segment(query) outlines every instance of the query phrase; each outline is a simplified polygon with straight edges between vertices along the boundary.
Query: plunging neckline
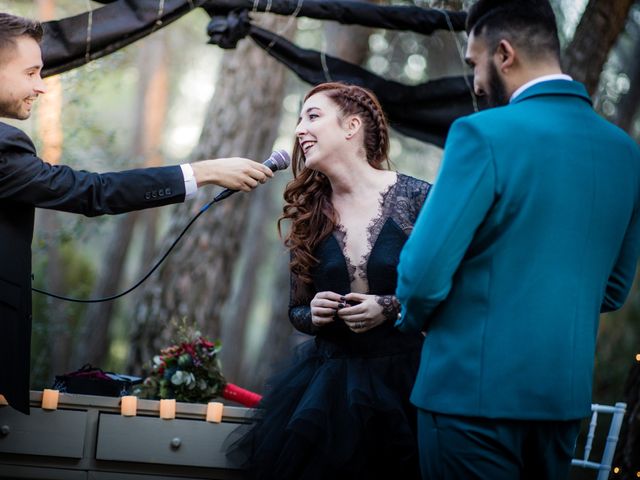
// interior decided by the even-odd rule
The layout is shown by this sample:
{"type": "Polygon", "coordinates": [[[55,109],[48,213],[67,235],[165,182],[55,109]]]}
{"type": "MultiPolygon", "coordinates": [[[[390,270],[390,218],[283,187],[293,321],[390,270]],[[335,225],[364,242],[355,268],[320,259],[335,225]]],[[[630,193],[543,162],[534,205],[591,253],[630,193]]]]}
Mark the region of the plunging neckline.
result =
{"type": "Polygon", "coordinates": [[[358,277],[364,284],[366,288],[364,292],[357,292],[367,294],[369,291],[368,272],[367,274],[369,260],[386,221],[391,205],[388,204],[387,199],[392,191],[396,188],[400,180],[400,174],[396,173],[395,180],[379,192],[379,204],[377,212],[371,218],[366,227],[367,235],[367,250],[360,258],[359,263],[355,264],[347,252],[347,248],[346,240],[348,233],[344,225],[340,223],[336,224],[333,232],[333,236],[338,244],[346,265],[348,273],[350,286],[354,292],[353,286],[358,277]]]}

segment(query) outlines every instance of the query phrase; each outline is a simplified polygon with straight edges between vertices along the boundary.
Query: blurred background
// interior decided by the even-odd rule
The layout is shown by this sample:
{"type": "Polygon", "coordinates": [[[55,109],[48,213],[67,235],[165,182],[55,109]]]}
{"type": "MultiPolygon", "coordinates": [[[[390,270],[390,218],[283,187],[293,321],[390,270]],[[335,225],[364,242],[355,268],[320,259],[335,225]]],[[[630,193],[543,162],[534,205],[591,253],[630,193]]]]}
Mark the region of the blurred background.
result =
{"type": "MultiPolygon", "coordinates": [[[[46,161],[94,171],[109,171],[144,166],[172,164],[222,156],[247,156],[261,161],[276,147],[290,150],[302,97],[310,88],[246,38],[233,51],[206,44],[209,16],[199,8],[172,24],[119,51],[87,65],[47,79],[48,93],[38,101],[30,121],[13,123],[29,133],[46,161]]],[[[51,386],[54,375],[74,370],[87,363],[115,372],[143,375],[151,358],[176,337],[172,320],[188,319],[209,338],[222,340],[222,371],[229,381],[259,392],[272,371],[305,336],[295,333],[286,318],[289,293],[288,256],[277,233],[283,190],[291,175],[288,170],[252,193],[235,195],[203,215],[164,264],[141,288],[117,301],[87,306],[62,302],[34,293],[32,368],[32,389],[51,386]]],[[[186,204],[117,217],[86,218],[57,212],[39,211],[33,247],[35,287],[79,298],[106,296],[125,289],[145,273],[194,214],[217,192],[207,187],[186,204]]],[[[551,0],[558,16],[566,71],[586,83],[593,94],[597,111],[638,138],[640,134],[640,1],[551,0]]],[[[255,13],[254,23],[290,38],[301,47],[319,50],[361,65],[379,75],[410,85],[438,78],[470,73],[461,58],[467,35],[441,31],[430,36],[255,13]]],[[[640,363],[640,293],[636,282],[624,309],[601,318],[595,369],[594,402],[611,403],[623,399],[625,383],[640,363]]],[[[442,149],[392,132],[391,155],[394,169],[431,181],[436,178],[442,149]]],[[[1,11],[47,20],[69,16],[102,6],[88,0],[0,0],[1,11]]],[[[471,1],[378,1],[373,3],[464,9],[471,1]]]]}

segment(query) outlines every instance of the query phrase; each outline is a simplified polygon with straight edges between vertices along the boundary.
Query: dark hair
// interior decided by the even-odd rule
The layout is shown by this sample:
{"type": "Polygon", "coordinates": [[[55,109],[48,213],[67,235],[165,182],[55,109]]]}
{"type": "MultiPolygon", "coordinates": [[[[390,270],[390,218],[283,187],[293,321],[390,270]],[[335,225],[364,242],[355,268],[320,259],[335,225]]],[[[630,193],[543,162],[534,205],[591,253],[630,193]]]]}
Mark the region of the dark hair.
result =
{"type": "Polygon", "coordinates": [[[36,42],[40,43],[43,35],[43,29],[41,23],[33,20],[5,13],[0,13],[0,60],[5,53],[7,49],[15,47],[17,37],[26,36],[33,38],[36,42]]]}
{"type": "MultiPolygon", "coordinates": [[[[283,214],[278,222],[279,231],[283,219],[291,220],[291,226],[284,243],[291,253],[290,269],[304,282],[311,283],[310,269],[317,264],[317,259],[313,256],[313,252],[322,239],[332,232],[337,222],[336,214],[330,199],[332,189],[329,181],[323,173],[305,167],[304,155],[296,138],[292,155],[292,169],[294,178],[287,186],[284,193],[285,204],[283,208],[283,214]]],[[[337,105],[342,116],[358,115],[363,124],[364,139],[363,144],[368,162],[372,167],[380,169],[389,168],[388,159],[389,141],[388,124],[381,106],[375,95],[370,91],[362,87],[336,82],[318,84],[305,96],[305,100],[318,93],[323,93],[337,105]]]]}
{"type": "Polygon", "coordinates": [[[506,39],[516,47],[524,50],[531,59],[539,59],[551,55],[560,60],[560,48],[555,15],[548,0],[479,0],[469,9],[466,27],[467,33],[483,37],[487,40],[488,47],[492,51],[496,49],[501,39],[506,39]]]}

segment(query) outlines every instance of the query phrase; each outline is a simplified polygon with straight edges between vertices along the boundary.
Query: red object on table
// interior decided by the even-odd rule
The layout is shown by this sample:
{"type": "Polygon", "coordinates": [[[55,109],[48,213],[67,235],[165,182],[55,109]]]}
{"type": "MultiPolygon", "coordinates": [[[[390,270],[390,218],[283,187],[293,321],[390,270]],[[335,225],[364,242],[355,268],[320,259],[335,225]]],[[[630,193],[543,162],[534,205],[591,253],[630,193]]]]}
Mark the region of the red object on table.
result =
{"type": "Polygon", "coordinates": [[[222,392],[222,397],[229,400],[232,400],[241,404],[248,407],[255,407],[259,403],[262,398],[262,396],[231,383],[227,383],[222,392]]]}

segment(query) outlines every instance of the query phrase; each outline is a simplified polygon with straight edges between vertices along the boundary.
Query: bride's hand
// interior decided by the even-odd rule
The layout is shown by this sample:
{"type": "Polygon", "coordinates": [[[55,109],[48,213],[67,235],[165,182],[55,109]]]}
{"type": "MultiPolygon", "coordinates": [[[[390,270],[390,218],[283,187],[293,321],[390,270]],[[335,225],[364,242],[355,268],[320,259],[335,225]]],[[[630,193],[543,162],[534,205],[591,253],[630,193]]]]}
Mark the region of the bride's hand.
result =
{"type": "Polygon", "coordinates": [[[346,325],[353,331],[357,333],[362,333],[374,328],[383,323],[386,319],[383,310],[383,306],[378,303],[376,295],[368,295],[356,293],[350,293],[344,296],[346,301],[355,305],[338,310],[338,316],[343,319],[346,325]]]}
{"type": "Polygon", "coordinates": [[[333,322],[336,311],[345,306],[341,301],[342,296],[334,292],[325,291],[323,292],[319,292],[315,295],[310,304],[311,310],[312,323],[316,326],[320,327],[332,322],[333,322]]]}

